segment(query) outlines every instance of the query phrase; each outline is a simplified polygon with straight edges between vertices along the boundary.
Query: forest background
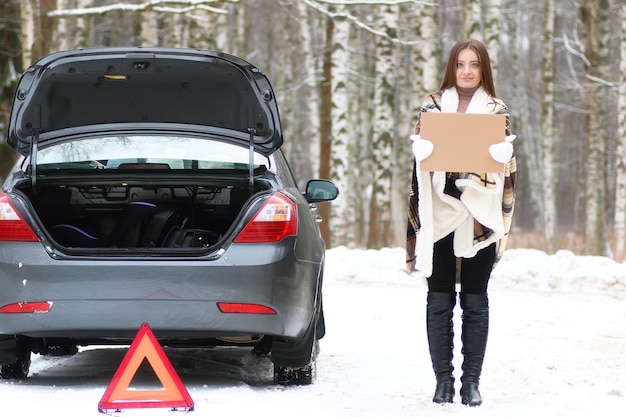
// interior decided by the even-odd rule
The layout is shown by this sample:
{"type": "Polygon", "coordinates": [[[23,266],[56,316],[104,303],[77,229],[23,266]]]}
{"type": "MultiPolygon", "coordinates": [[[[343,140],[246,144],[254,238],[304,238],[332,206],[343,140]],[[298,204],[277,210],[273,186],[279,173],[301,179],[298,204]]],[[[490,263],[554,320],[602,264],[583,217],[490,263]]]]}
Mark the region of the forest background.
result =
{"type": "Polygon", "coordinates": [[[340,199],[319,208],[326,220],[320,225],[328,247],[375,248],[405,246],[406,216],[412,161],[409,140],[423,96],[438,89],[450,49],[457,40],[470,37],[481,40],[489,50],[495,75],[497,93],[509,106],[518,164],[517,197],[510,247],[538,248],[552,254],[562,248],[579,254],[609,256],[620,261],[625,260],[626,219],[626,0],[245,0],[0,0],[0,180],[6,175],[16,155],[4,144],[10,107],[19,75],[34,61],[54,51],[95,46],[174,46],[219,50],[242,57],[267,74],[276,91],[285,135],[284,149],[301,186],[310,178],[330,178],[341,188],[340,199]]]}

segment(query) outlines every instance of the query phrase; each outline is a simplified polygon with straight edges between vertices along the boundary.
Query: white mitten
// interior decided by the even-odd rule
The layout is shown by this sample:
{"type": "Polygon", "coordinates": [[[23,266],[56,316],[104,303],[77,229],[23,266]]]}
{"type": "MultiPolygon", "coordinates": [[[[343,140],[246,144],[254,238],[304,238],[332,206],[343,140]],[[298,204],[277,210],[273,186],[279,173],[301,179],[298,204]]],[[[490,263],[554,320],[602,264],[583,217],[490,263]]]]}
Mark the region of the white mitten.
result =
{"type": "Polygon", "coordinates": [[[413,141],[412,146],[412,150],[415,157],[417,161],[421,161],[427,158],[432,153],[434,146],[432,142],[428,140],[420,138],[420,135],[411,135],[410,138],[413,141]]]}
{"type": "Polygon", "coordinates": [[[489,148],[489,152],[493,159],[498,162],[504,164],[508,162],[511,158],[513,154],[513,146],[511,141],[506,141],[491,145],[489,148]]]}

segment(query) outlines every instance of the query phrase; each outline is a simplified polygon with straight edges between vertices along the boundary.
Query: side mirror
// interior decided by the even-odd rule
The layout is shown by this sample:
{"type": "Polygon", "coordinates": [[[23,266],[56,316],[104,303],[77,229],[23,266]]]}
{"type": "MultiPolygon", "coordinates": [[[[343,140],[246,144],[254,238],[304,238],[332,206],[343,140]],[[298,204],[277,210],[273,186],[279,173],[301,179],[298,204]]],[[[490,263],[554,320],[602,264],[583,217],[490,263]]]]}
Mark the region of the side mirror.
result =
{"type": "Polygon", "coordinates": [[[323,202],[327,202],[336,199],[339,194],[339,190],[331,181],[325,180],[311,180],[307,183],[306,190],[304,196],[309,203],[323,202]]]}

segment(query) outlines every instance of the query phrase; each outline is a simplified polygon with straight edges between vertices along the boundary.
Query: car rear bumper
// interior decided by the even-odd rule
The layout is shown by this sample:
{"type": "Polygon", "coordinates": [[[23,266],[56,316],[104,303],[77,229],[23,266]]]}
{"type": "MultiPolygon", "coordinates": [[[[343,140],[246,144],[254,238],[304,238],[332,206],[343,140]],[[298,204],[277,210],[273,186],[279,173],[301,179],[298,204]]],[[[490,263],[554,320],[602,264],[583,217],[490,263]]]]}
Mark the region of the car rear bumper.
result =
{"type": "Polygon", "coordinates": [[[278,245],[233,244],[221,257],[211,260],[159,260],[152,258],[144,260],[54,260],[46,253],[40,244],[20,243],[10,244],[10,250],[0,251],[0,308],[8,304],[43,301],[52,303],[48,313],[0,313],[0,335],[21,335],[38,338],[121,339],[134,337],[142,323],[147,322],[159,338],[182,339],[196,339],[245,335],[271,335],[297,339],[303,337],[314,317],[322,258],[319,262],[301,261],[294,256],[294,239],[286,239],[278,245]],[[273,309],[276,314],[256,314],[222,313],[217,306],[218,302],[258,304],[273,309]]]}

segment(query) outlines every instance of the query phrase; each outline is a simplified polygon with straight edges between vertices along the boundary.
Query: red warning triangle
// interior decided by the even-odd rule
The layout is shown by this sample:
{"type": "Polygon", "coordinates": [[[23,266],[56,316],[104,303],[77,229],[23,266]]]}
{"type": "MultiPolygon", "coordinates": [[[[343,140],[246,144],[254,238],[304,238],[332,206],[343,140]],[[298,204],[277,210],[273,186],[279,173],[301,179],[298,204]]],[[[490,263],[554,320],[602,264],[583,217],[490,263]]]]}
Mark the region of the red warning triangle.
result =
{"type": "Polygon", "coordinates": [[[147,323],[143,323],[118,369],[98,405],[99,411],[108,410],[116,410],[124,408],[155,408],[159,407],[176,408],[184,408],[192,412],[194,403],[147,323]],[[148,361],[162,385],[162,389],[149,390],[129,389],[130,384],[144,358],[148,361]]]}

